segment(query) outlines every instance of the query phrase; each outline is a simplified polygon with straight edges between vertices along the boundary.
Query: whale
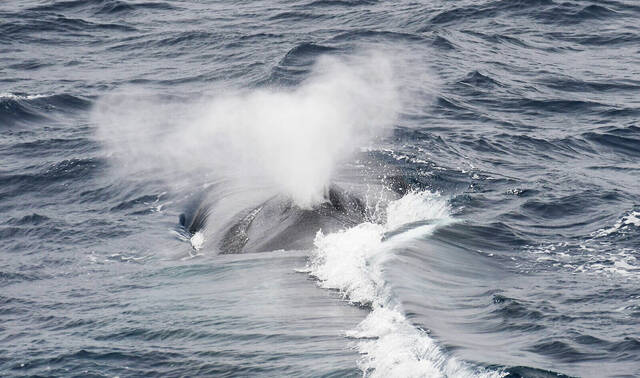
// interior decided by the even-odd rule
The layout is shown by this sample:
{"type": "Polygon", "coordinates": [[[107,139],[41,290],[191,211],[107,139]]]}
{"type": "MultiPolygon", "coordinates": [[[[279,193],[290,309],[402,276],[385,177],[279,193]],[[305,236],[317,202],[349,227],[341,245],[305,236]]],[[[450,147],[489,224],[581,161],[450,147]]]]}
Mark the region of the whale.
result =
{"type": "Polygon", "coordinates": [[[305,249],[312,247],[314,238],[319,229],[325,232],[332,232],[362,223],[367,217],[367,210],[363,201],[358,197],[342,189],[336,185],[332,185],[326,192],[324,202],[310,209],[304,209],[297,206],[289,199],[283,196],[275,196],[255,208],[248,210],[224,235],[219,244],[220,253],[227,254],[276,250],[305,249]]]}
{"type": "MultiPolygon", "coordinates": [[[[235,254],[282,250],[300,250],[312,248],[315,237],[320,229],[325,234],[352,227],[367,221],[374,222],[380,220],[382,206],[368,206],[368,201],[362,198],[367,196],[353,189],[347,190],[333,182],[324,190],[324,201],[311,208],[302,208],[296,205],[292,199],[284,194],[276,194],[245,208],[233,208],[232,215],[216,213],[221,207],[213,205],[226,199],[216,198],[216,194],[202,191],[192,196],[179,217],[179,228],[186,239],[191,240],[193,248],[199,249],[205,234],[210,246],[220,254],[235,254]],[[194,235],[198,241],[198,248],[193,242],[194,235]]],[[[387,200],[396,199],[415,189],[416,184],[408,182],[402,175],[386,175],[381,180],[377,195],[382,191],[387,200]]]]}
{"type": "MultiPolygon", "coordinates": [[[[369,216],[364,200],[334,184],[325,189],[325,201],[309,209],[300,208],[287,196],[280,194],[271,197],[257,206],[243,209],[225,227],[216,227],[222,232],[213,239],[217,241],[216,249],[222,254],[235,254],[253,252],[311,248],[317,231],[331,232],[361,223],[369,216]]],[[[188,237],[205,230],[209,224],[216,221],[215,214],[211,211],[212,207],[205,195],[198,195],[190,202],[179,216],[179,226],[188,237]]]]}

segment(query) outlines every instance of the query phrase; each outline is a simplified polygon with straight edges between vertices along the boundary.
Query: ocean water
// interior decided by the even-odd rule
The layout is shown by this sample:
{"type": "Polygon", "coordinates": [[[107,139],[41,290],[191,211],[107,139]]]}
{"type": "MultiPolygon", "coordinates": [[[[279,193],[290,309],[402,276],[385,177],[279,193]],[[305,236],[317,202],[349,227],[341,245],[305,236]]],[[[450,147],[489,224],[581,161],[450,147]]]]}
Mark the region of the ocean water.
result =
{"type": "Polygon", "coordinates": [[[630,0],[353,1],[347,0],[261,1],[23,0],[0,3],[0,376],[135,377],[139,376],[470,377],[640,377],[640,25],[640,4],[630,0]]]}

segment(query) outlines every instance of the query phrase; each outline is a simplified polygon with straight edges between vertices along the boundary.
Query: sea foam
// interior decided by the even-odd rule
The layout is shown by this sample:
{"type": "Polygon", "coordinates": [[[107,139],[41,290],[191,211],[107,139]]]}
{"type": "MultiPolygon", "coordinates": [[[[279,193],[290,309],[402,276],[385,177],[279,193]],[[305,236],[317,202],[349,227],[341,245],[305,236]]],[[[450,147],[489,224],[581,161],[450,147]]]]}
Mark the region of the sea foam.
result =
{"type": "Polygon", "coordinates": [[[355,304],[370,306],[372,312],[354,329],[346,332],[346,336],[357,340],[356,347],[362,355],[359,366],[366,376],[379,377],[399,376],[406,377],[502,377],[503,373],[474,367],[449,355],[423,330],[415,326],[405,317],[400,304],[394,299],[384,276],[384,264],[395,256],[393,251],[412,240],[430,235],[438,226],[453,222],[446,199],[437,193],[427,192],[410,192],[398,200],[389,202],[386,209],[386,221],[380,224],[366,222],[348,229],[326,235],[319,231],[315,239],[315,249],[305,272],[318,279],[320,287],[339,290],[347,300],[355,304]]]}

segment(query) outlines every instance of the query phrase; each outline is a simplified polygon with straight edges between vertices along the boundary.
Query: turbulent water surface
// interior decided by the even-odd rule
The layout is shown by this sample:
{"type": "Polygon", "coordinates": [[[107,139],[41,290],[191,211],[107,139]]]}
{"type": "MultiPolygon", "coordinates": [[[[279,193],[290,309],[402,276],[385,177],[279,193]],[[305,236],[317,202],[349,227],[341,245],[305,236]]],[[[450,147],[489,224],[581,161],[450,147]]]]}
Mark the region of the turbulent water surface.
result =
{"type": "Polygon", "coordinates": [[[630,0],[353,1],[347,0],[263,1],[21,0],[0,3],[0,376],[210,376],[549,377],[553,376],[630,377],[640,374],[640,4],[630,0]]]}

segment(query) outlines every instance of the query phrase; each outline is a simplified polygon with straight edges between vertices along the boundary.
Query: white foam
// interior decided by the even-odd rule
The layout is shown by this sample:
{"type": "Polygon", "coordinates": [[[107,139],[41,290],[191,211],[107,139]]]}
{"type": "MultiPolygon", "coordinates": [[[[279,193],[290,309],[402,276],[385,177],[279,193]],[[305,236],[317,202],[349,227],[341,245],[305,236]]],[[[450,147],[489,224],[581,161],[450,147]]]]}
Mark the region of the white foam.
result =
{"type": "Polygon", "coordinates": [[[592,274],[608,276],[624,277],[630,279],[637,279],[640,271],[640,262],[637,257],[639,250],[631,248],[612,248],[612,243],[604,238],[610,235],[624,235],[634,231],[634,228],[640,227],[640,212],[632,211],[618,219],[612,227],[602,228],[590,234],[591,238],[587,239],[583,244],[574,245],[564,242],[553,244],[544,244],[537,246],[530,246],[525,249],[534,254],[538,263],[550,264],[556,267],[564,268],[576,274],[592,274]]]}
{"type": "Polygon", "coordinates": [[[0,93],[0,99],[4,98],[14,100],[30,100],[39,98],[46,97],[45,95],[39,95],[41,94],[35,95],[18,95],[11,93],[6,92],[8,93],[0,93]]]}
{"type": "Polygon", "coordinates": [[[371,223],[364,223],[349,229],[326,235],[319,231],[314,241],[317,253],[310,267],[309,272],[320,280],[322,287],[339,289],[353,302],[369,304],[382,296],[377,292],[383,288],[384,282],[379,275],[381,268],[380,264],[383,257],[382,240],[384,233],[384,227],[380,225],[371,223]]]}
{"type": "Polygon", "coordinates": [[[190,238],[190,242],[192,246],[196,251],[201,249],[203,247],[205,239],[203,233],[199,231],[198,231],[190,238]]]}
{"type": "Polygon", "coordinates": [[[449,208],[446,202],[439,193],[426,191],[422,192],[410,192],[399,200],[390,202],[387,207],[387,217],[385,227],[389,232],[400,227],[405,224],[434,219],[449,219],[449,208]]]}
{"type": "Polygon", "coordinates": [[[617,251],[607,252],[600,252],[595,255],[588,256],[586,261],[577,264],[569,265],[570,268],[574,268],[574,272],[597,274],[611,275],[619,277],[625,277],[631,279],[637,279],[640,272],[640,262],[635,256],[638,252],[629,248],[624,248],[617,251]]]}
{"type": "Polygon", "coordinates": [[[387,207],[387,220],[384,224],[364,223],[349,229],[326,235],[320,232],[316,235],[315,244],[316,248],[306,271],[318,279],[320,286],[340,290],[346,299],[354,303],[370,305],[373,311],[354,329],[347,332],[347,336],[358,339],[357,347],[363,356],[358,364],[365,376],[380,377],[443,377],[447,376],[466,377],[499,377],[505,374],[472,367],[445,353],[426,332],[415,327],[406,319],[399,304],[393,300],[384,277],[384,263],[393,257],[393,250],[401,244],[431,233],[440,224],[451,222],[446,200],[437,193],[419,192],[408,194],[399,200],[390,202],[387,207]],[[385,233],[397,232],[410,223],[429,221],[430,224],[414,227],[385,239],[385,233]]]}
{"type": "Polygon", "coordinates": [[[596,238],[604,237],[617,232],[624,231],[628,230],[629,226],[640,227],[640,212],[636,211],[633,211],[628,214],[624,216],[615,223],[613,227],[600,229],[593,233],[592,236],[596,238]]]}
{"type": "Polygon", "coordinates": [[[640,212],[636,212],[633,212],[628,215],[625,220],[625,224],[629,225],[632,224],[636,226],[636,227],[640,227],[640,212]]]}
{"type": "MultiPolygon", "coordinates": [[[[638,251],[631,248],[611,248],[611,244],[602,241],[597,238],[586,240],[585,244],[571,245],[566,242],[525,247],[527,251],[535,256],[535,262],[565,269],[574,274],[591,274],[609,276],[625,277],[631,279],[638,279],[640,271],[640,262],[637,257],[638,251]]],[[[531,269],[525,261],[521,267],[526,270],[531,269]]]]}

